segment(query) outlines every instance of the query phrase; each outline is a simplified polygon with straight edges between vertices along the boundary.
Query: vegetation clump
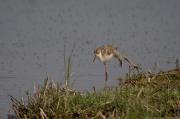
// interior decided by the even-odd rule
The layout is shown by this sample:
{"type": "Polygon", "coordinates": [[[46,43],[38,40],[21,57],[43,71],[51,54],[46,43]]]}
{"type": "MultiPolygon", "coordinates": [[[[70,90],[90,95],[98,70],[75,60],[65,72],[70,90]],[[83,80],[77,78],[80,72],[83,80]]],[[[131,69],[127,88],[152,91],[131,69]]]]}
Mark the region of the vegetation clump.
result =
{"type": "Polygon", "coordinates": [[[129,77],[123,82],[120,83],[120,86],[110,89],[105,89],[101,91],[97,92],[84,93],[69,89],[68,87],[63,88],[59,85],[52,82],[47,79],[43,85],[36,89],[34,94],[27,93],[27,101],[18,100],[11,96],[12,109],[16,118],[21,119],[65,119],[78,118],[86,119],[93,118],[91,119],[122,118],[142,118],[163,117],[161,118],[170,117],[180,117],[180,77],[179,79],[180,70],[175,68],[176,73],[169,72],[162,72],[154,74],[150,73],[144,73],[134,74],[129,77]]]}

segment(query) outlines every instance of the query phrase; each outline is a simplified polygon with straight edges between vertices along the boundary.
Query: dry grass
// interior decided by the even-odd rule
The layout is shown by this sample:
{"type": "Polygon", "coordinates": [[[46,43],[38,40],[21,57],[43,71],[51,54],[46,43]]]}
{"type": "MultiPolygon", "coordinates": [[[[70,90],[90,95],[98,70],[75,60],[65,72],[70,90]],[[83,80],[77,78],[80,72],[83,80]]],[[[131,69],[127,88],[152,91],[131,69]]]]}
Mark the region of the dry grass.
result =
{"type": "Polygon", "coordinates": [[[53,83],[46,79],[44,85],[37,88],[34,94],[27,93],[28,101],[18,100],[11,96],[12,109],[14,112],[16,118],[21,119],[62,119],[81,118],[86,119],[93,118],[91,119],[122,118],[143,118],[162,117],[160,118],[171,117],[180,117],[180,78],[177,76],[180,74],[175,74],[171,72],[161,72],[157,74],[138,73],[137,75],[133,74],[124,82],[118,87],[110,90],[103,90],[99,92],[85,93],[78,92],[67,88],[63,88],[57,84],[53,83]]]}

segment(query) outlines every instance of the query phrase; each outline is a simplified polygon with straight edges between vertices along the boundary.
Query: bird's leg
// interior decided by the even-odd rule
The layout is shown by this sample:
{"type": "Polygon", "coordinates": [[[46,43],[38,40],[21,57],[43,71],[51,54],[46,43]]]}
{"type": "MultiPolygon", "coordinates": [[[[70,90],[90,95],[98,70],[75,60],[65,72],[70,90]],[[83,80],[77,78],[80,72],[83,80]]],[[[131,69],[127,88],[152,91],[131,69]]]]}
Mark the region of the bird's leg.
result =
{"type": "Polygon", "coordinates": [[[107,87],[108,74],[107,70],[107,66],[106,62],[103,63],[105,67],[105,87],[107,87]]]}

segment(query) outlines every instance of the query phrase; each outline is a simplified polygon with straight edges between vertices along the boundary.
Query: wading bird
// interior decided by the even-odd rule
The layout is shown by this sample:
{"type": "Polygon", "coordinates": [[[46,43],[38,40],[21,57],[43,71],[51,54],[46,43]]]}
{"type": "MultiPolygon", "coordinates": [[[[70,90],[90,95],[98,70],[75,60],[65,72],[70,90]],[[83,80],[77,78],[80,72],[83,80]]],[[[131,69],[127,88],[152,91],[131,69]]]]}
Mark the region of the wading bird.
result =
{"type": "Polygon", "coordinates": [[[128,62],[129,66],[133,68],[134,69],[138,69],[138,65],[133,63],[127,56],[123,55],[119,52],[117,48],[115,48],[111,45],[104,45],[102,46],[101,46],[95,49],[94,52],[94,58],[93,62],[95,61],[96,57],[104,64],[105,70],[105,88],[107,85],[108,76],[107,67],[107,61],[111,60],[112,58],[116,58],[119,62],[120,63],[120,67],[122,67],[122,60],[126,60],[128,62]]]}

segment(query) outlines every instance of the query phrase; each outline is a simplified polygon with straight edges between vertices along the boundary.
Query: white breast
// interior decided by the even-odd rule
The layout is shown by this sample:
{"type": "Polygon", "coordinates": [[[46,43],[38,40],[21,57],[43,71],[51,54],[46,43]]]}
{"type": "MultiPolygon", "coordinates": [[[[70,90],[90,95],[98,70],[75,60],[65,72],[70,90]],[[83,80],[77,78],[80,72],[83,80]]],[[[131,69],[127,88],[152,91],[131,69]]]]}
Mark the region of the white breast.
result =
{"type": "Polygon", "coordinates": [[[102,56],[101,51],[98,55],[97,53],[97,56],[102,62],[110,60],[113,56],[113,54],[107,55],[102,56]]]}

